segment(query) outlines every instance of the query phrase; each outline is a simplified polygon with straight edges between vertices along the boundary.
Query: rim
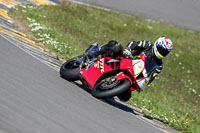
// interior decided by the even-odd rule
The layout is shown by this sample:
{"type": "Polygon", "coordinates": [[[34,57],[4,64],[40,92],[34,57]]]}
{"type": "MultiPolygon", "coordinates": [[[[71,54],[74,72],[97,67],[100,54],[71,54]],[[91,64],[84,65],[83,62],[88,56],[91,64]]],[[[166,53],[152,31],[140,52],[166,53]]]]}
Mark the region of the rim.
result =
{"type": "Polygon", "coordinates": [[[92,90],[92,95],[97,98],[102,99],[116,96],[123,93],[129,89],[131,85],[130,81],[127,79],[122,79],[124,80],[120,80],[120,82],[114,87],[108,90],[103,90],[105,91],[101,90],[102,91],[98,90],[92,90]]]}
{"type": "Polygon", "coordinates": [[[102,80],[96,88],[95,90],[98,91],[104,91],[109,90],[114,88],[121,83],[120,82],[119,80],[111,81],[111,78],[107,78],[103,80],[102,80]]]}

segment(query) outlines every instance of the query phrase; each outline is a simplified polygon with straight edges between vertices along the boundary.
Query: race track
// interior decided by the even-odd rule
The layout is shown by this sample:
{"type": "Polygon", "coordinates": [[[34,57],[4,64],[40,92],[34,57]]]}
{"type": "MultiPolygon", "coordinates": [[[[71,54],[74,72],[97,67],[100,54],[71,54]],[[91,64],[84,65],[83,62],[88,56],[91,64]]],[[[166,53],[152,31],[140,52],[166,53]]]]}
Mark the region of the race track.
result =
{"type": "MultiPolygon", "coordinates": [[[[0,81],[0,133],[145,133],[176,132],[175,130],[167,128],[161,124],[156,123],[151,120],[145,118],[141,115],[138,115],[135,110],[117,102],[112,99],[108,99],[105,101],[99,100],[93,97],[79,85],[69,82],[61,78],[58,71],[59,66],[61,62],[40,51],[35,50],[39,47],[32,44],[36,48],[33,50],[29,39],[26,48],[23,40],[24,38],[27,42],[27,38],[25,37],[18,32],[10,30],[5,31],[6,28],[1,27],[0,40],[0,74],[1,72],[0,81]],[[17,37],[20,41],[13,39],[17,37]],[[22,39],[19,39],[19,35],[22,39]]],[[[143,16],[149,18],[154,18],[190,29],[200,31],[200,16],[199,1],[195,0],[170,0],[166,1],[162,0],[95,0],[78,0],[80,1],[103,7],[128,13],[143,16]]]]}
{"type": "Polygon", "coordinates": [[[0,69],[1,76],[0,77],[0,133],[134,133],[159,133],[163,131],[150,124],[138,116],[124,110],[118,108],[100,100],[94,98],[87,92],[76,85],[65,80],[60,77],[58,72],[25,52],[16,46],[21,45],[19,42],[7,37],[0,35],[0,62],[1,60],[0,69]]]}
{"type": "Polygon", "coordinates": [[[127,13],[145,17],[146,18],[150,18],[163,21],[172,24],[188,29],[197,30],[195,31],[200,31],[200,1],[198,0],[67,0],[70,1],[78,1],[106,8],[116,10],[127,13]]]}

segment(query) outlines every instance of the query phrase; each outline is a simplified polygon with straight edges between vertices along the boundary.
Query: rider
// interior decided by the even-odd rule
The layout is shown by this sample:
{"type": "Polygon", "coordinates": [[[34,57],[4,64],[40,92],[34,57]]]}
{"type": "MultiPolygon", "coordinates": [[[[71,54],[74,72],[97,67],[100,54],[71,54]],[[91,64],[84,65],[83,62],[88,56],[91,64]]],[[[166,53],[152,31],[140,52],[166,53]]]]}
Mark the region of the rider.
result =
{"type": "Polygon", "coordinates": [[[113,40],[108,42],[108,43],[99,48],[98,49],[98,44],[96,43],[93,44],[94,47],[87,52],[90,57],[94,57],[99,55],[106,54],[109,56],[119,56],[124,54],[126,55],[135,57],[141,53],[143,53],[145,57],[146,57],[155,62],[154,65],[157,66],[153,68],[149,74],[149,77],[150,79],[148,83],[149,84],[153,81],[158,74],[162,71],[163,65],[162,59],[166,56],[168,55],[168,54],[172,49],[173,45],[171,40],[167,37],[159,37],[155,42],[153,45],[151,42],[144,40],[136,42],[134,41],[128,43],[125,49],[121,46],[121,44],[116,41],[113,40]]]}

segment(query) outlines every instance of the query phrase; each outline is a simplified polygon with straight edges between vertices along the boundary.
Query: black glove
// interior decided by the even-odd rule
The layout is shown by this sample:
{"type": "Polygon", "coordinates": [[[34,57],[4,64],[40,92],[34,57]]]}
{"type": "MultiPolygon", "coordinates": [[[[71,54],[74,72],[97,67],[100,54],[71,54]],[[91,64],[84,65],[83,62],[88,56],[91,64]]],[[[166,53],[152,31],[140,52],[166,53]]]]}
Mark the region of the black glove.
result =
{"type": "Polygon", "coordinates": [[[129,56],[131,55],[131,52],[130,47],[129,49],[128,47],[124,49],[123,54],[129,56]]]}

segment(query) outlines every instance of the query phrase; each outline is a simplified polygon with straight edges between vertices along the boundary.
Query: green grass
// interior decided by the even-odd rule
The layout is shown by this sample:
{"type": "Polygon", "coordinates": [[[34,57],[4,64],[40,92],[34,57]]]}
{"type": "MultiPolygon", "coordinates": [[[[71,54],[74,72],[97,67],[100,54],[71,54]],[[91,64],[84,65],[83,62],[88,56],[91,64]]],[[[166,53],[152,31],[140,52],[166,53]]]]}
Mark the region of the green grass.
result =
{"type": "Polygon", "coordinates": [[[121,13],[111,12],[73,4],[50,6],[43,6],[33,7],[29,5],[16,7],[15,9],[10,10],[10,14],[14,19],[16,15],[22,15],[21,21],[25,26],[35,37],[37,42],[41,42],[52,51],[56,52],[59,58],[63,58],[68,59],[74,56],[81,54],[83,50],[87,48],[90,43],[97,42],[102,45],[113,39],[119,41],[124,46],[131,41],[147,40],[153,42],[159,37],[164,35],[170,37],[174,44],[173,51],[164,60],[164,67],[163,71],[155,81],[141,93],[133,92],[133,96],[128,102],[137,106],[143,109],[144,113],[156,118],[161,119],[171,126],[182,132],[200,132],[200,109],[199,111],[200,103],[200,88],[199,90],[200,82],[198,81],[200,78],[199,70],[200,62],[200,33],[194,31],[190,31],[156,21],[145,19],[139,17],[126,15],[121,13]],[[37,27],[38,29],[38,24],[40,24],[41,29],[33,31],[33,29],[37,27]]]}

